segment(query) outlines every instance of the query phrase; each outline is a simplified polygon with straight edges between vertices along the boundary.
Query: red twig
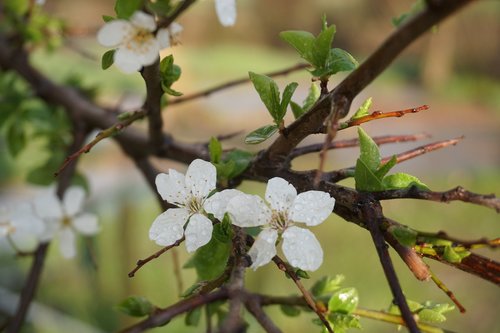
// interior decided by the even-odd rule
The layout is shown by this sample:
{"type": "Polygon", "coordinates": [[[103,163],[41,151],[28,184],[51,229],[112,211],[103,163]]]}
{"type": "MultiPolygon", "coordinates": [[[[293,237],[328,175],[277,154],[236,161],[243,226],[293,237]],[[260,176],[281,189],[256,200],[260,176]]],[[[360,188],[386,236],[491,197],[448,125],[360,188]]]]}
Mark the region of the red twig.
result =
{"type": "Polygon", "coordinates": [[[354,119],[348,121],[348,122],[340,124],[340,129],[343,129],[354,126],[357,126],[363,123],[375,120],[391,117],[401,117],[407,114],[412,113],[417,113],[429,109],[428,105],[423,105],[418,107],[401,110],[385,112],[379,111],[375,111],[369,115],[354,119]]]}
{"type": "Polygon", "coordinates": [[[159,257],[164,253],[173,248],[177,246],[183,242],[185,238],[183,237],[177,241],[173,244],[165,247],[146,258],[141,260],[137,260],[136,267],[130,272],[128,274],[129,277],[134,277],[135,273],[147,263],[159,257]]]}

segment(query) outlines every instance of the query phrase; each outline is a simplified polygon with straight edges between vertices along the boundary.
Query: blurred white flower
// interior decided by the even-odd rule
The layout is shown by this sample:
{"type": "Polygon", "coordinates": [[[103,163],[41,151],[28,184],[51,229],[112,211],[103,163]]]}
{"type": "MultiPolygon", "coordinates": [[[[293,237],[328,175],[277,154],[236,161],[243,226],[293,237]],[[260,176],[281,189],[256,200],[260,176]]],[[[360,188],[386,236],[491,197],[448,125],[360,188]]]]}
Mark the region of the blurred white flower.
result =
{"type": "Polygon", "coordinates": [[[210,163],[197,158],[189,166],[185,175],[174,170],[170,169],[168,174],[160,173],[156,178],[157,190],[163,199],[179,207],[166,210],[155,219],[149,231],[149,238],[161,246],[170,246],[185,235],[187,252],[192,252],[209,242],[212,236],[213,226],[211,221],[206,215],[211,212],[217,219],[222,220],[229,200],[242,193],[236,190],[226,190],[216,193],[208,198],[209,194],[216,189],[216,168],[210,163]],[[188,223],[184,231],[184,225],[188,223]]]}
{"type": "Polygon", "coordinates": [[[141,11],[137,11],[131,16],[129,20],[117,19],[108,22],[98,31],[97,38],[98,42],[104,46],[117,48],[114,54],[114,62],[119,69],[126,73],[132,73],[140,70],[143,66],[147,66],[153,64],[159,56],[160,49],[169,47],[172,39],[182,31],[182,27],[176,23],[172,23],[169,28],[158,29],[157,36],[153,35],[157,27],[154,17],[141,11]]]}
{"type": "Polygon", "coordinates": [[[63,257],[68,258],[72,258],[76,256],[75,232],[85,235],[94,235],[99,231],[97,217],[93,214],[87,213],[83,213],[82,210],[85,198],[85,191],[80,187],[70,187],[64,194],[62,203],[52,189],[34,201],[35,213],[44,220],[47,226],[45,233],[41,237],[41,241],[48,241],[55,237],[59,240],[60,251],[63,257]]]}
{"type": "Polygon", "coordinates": [[[276,254],[276,243],[281,235],[283,242],[282,249],[286,258],[292,266],[305,270],[314,271],[323,263],[323,252],[319,243],[313,233],[306,229],[297,227],[294,223],[304,223],[308,226],[314,226],[323,222],[332,212],[336,200],[327,193],[320,191],[309,191],[297,194],[296,189],[284,179],[276,177],[268,180],[265,197],[270,207],[258,196],[245,194],[240,195],[232,199],[227,206],[227,210],[231,217],[233,224],[242,227],[264,226],[248,253],[252,259],[252,266],[254,270],[270,262],[276,254]]]}
{"type": "Polygon", "coordinates": [[[217,15],[220,22],[220,24],[226,27],[235,25],[237,15],[236,8],[236,0],[215,0],[215,6],[217,15]]]}
{"type": "Polygon", "coordinates": [[[178,37],[181,33],[183,31],[183,27],[179,24],[175,22],[172,22],[169,26],[168,28],[163,28],[158,30],[156,37],[159,43],[161,49],[169,48],[171,46],[175,45],[179,43],[178,38],[178,37]]]}
{"type": "Polygon", "coordinates": [[[39,238],[45,230],[45,224],[40,218],[36,216],[31,205],[27,203],[23,203],[15,206],[11,209],[0,207],[0,237],[5,237],[8,241],[15,251],[21,251],[25,252],[34,250],[38,243],[39,238]]]}

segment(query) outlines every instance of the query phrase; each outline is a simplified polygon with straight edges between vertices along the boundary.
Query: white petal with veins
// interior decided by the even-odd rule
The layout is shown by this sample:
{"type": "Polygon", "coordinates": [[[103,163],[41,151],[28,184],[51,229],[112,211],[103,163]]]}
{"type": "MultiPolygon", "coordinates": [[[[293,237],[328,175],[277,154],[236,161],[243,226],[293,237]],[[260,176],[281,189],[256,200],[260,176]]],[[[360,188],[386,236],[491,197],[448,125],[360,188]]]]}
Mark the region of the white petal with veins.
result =
{"type": "Polygon", "coordinates": [[[174,244],[177,240],[181,239],[184,233],[183,227],[189,216],[189,212],[183,208],[176,208],[172,209],[169,209],[157,217],[154,221],[149,231],[149,238],[161,246],[168,246],[174,244]]]}
{"type": "Polygon", "coordinates": [[[231,199],[227,207],[227,211],[230,215],[233,224],[242,227],[252,227],[264,225],[270,222],[272,215],[272,213],[265,203],[259,196],[246,194],[242,194],[235,197],[236,198],[231,199]]]}
{"type": "Polygon", "coordinates": [[[190,197],[190,193],[189,189],[185,186],[185,176],[173,169],[170,169],[168,174],[161,173],[156,176],[155,183],[158,191],[162,198],[170,203],[177,203],[184,204],[188,201],[190,197]]]}
{"type": "Polygon", "coordinates": [[[323,251],[318,241],[312,232],[306,229],[293,226],[286,229],[282,236],[283,238],[283,242],[282,249],[285,256],[289,263],[294,267],[309,271],[313,271],[317,269],[321,266],[323,259],[323,251]]]}
{"type": "Polygon", "coordinates": [[[214,215],[214,217],[221,221],[223,218],[230,200],[239,195],[244,194],[241,191],[233,189],[227,189],[220,192],[214,194],[205,201],[204,206],[205,211],[214,215]]]}
{"type": "Polygon", "coordinates": [[[293,202],[291,209],[289,212],[289,217],[292,221],[304,223],[309,226],[314,226],[323,222],[332,212],[335,203],[335,199],[325,192],[321,191],[308,191],[299,194],[293,202]]]}
{"type": "Polygon", "coordinates": [[[269,263],[276,254],[276,241],[278,237],[278,234],[276,230],[266,228],[261,231],[255,240],[255,241],[248,253],[252,260],[251,268],[255,270],[259,267],[269,263]]]}
{"type": "Polygon", "coordinates": [[[279,177],[276,177],[269,180],[267,184],[265,196],[266,200],[274,210],[282,212],[286,211],[291,206],[293,201],[297,196],[297,192],[294,186],[284,179],[279,177]]]}
{"type": "Polygon", "coordinates": [[[200,159],[196,159],[191,162],[186,173],[185,183],[187,188],[189,188],[194,196],[198,198],[205,198],[210,192],[216,188],[216,169],[214,165],[209,162],[200,159]]]}
{"type": "Polygon", "coordinates": [[[211,221],[206,217],[200,214],[194,214],[190,219],[186,228],[185,232],[186,244],[186,248],[188,252],[194,252],[200,247],[208,243],[212,236],[213,226],[211,221]]]}
{"type": "Polygon", "coordinates": [[[221,25],[226,26],[232,26],[235,24],[237,15],[236,8],[236,0],[216,0],[215,3],[216,12],[221,25]]]}

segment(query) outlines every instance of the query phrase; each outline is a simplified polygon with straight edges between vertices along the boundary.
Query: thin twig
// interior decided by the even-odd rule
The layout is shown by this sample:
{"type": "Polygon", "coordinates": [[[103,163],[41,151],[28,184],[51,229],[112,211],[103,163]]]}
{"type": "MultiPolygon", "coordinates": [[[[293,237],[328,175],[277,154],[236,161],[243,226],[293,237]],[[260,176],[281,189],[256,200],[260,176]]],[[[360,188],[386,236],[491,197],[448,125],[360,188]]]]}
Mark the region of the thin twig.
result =
{"type": "Polygon", "coordinates": [[[340,126],[339,131],[353,126],[358,126],[363,123],[375,120],[391,117],[401,117],[407,114],[412,113],[417,113],[429,109],[428,105],[423,105],[418,107],[401,110],[385,112],[379,111],[375,111],[371,114],[354,119],[348,121],[339,125],[340,126]]]}
{"type": "MultiPolygon", "coordinates": [[[[182,103],[196,99],[209,96],[217,92],[230,88],[243,84],[250,82],[249,76],[242,78],[227,82],[205,90],[188,95],[182,96],[169,101],[168,105],[173,105],[182,103]]],[[[293,72],[309,67],[309,65],[304,63],[299,63],[289,67],[281,70],[270,72],[264,75],[271,77],[275,77],[287,75],[293,72]]]]}
{"type": "Polygon", "coordinates": [[[136,266],[132,271],[128,273],[129,278],[130,277],[134,277],[135,273],[140,269],[146,264],[152,260],[157,258],[161,256],[161,255],[174,247],[178,246],[179,245],[183,242],[185,238],[183,236],[182,238],[178,240],[173,244],[165,247],[146,258],[137,261],[136,266]]]}
{"type": "MultiPolygon", "coordinates": [[[[427,134],[415,134],[413,135],[390,135],[373,137],[374,142],[378,145],[393,143],[406,142],[421,140],[431,136],[427,134]]],[[[321,151],[324,145],[322,142],[317,144],[313,144],[296,148],[289,154],[288,159],[291,160],[299,156],[300,156],[321,151]]],[[[331,142],[328,148],[329,150],[333,149],[348,148],[355,147],[359,146],[359,141],[358,137],[353,139],[341,140],[331,142]]]]}
{"type": "Polygon", "coordinates": [[[264,330],[268,333],[280,333],[282,332],[267,315],[262,309],[262,305],[258,296],[251,295],[247,297],[245,305],[248,310],[257,320],[264,330]]]}
{"type": "Polygon", "coordinates": [[[431,271],[431,278],[438,288],[442,290],[453,302],[458,308],[461,313],[465,313],[466,311],[465,307],[461,304],[455,296],[453,292],[439,279],[435,273],[431,271]]]}

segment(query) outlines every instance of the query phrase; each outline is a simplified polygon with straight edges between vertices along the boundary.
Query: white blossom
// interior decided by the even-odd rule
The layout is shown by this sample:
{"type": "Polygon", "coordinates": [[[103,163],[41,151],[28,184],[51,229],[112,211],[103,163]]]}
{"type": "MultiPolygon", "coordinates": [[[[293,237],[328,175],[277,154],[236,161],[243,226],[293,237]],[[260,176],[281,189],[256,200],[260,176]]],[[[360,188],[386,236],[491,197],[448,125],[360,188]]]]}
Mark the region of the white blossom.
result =
{"type": "Polygon", "coordinates": [[[30,251],[34,249],[38,243],[39,238],[45,230],[45,224],[40,218],[36,216],[31,205],[26,203],[16,205],[11,209],[4,207],[0,207],[0,237],[5,237],[11,245],[16,251],[30,251]]]}
{"type": "Polygon", "coordinates": [[[236,0],[215,0],[215,8],[220,24],[226,27],[235,25],[237,15],[236,8],[236,0]]]}
{"type": "Polygon", "coordinates": [[[85,191],[80,187],[70,187],[65,191],[62,202],[52,190],[34,200],[35,211],[45,222],[47,227],[44,234],[41,237],[42,241],[48,241],[54,238],[58,238],[61,255],[66,258],[72,258],[76,256],[75,232],[85,235],[94,235],[99,231],[97,217],[93,214],[82,212],[85,196],[85,191]]]}
{"type": "Polygon", "coordinates": [[[318,241],[312,232],[306,229],[295,226],[296,223],[304,223],[308,226],[314,226],[320,224],[329,216],[333,209],[336,200],[327,193],[320,191],[308,191],[297,195],[296,189],[284,179],[277,177],[268,180],[265,196],[269,206],[258,196],[254,195],[242,194],[235,197],[228,203],[227,210],[231,217],[233,224],[243,227],[265,226],[259,234],[249,252],[254,270],[270,262],[276,253],[276,243],[283,239],[282,249],[285,256],[292,266],[305,270],[313,271],[320,267],[323,260],[323,251],[318,241]]]}
{"type": "Polygon", "coordinates": [[[153,64],[159,56],[159,50],[171,46],[171,40],[182,31],[182,27],[178,24],[173,22],[169,28],[158,29],[157,36],[153,35],[157,27],[154,17],[141,11],[136,11],[129,20],[119,19],[112,20],[108,22],[98,31],[97,38],[98,42],[104,46],[117,48],[114,54],[114,62],[119,69],[126,73],[132,73],[140,70],[143,66],[147,66],[153,64]]]}
{"type": "Polygon", "coordinates": [[[222,221],[228,201],[242,192],[231,189],[216,193],[208,197],[216,188],[216,169],[212,164],[197,158],[189,166],[185,175],[171,168],[168,174],[160,173],[156,178],[155,182],[159,193],[164,200],[178,207],[166,210],[155,219],[149,231],[149,238],[161,246],[169,246],[185,236],[187,252],[192,252],[209,242],[212,236],[213,226],[211,221],[207,216],[208,212],[218,219],[222,221]]]}

